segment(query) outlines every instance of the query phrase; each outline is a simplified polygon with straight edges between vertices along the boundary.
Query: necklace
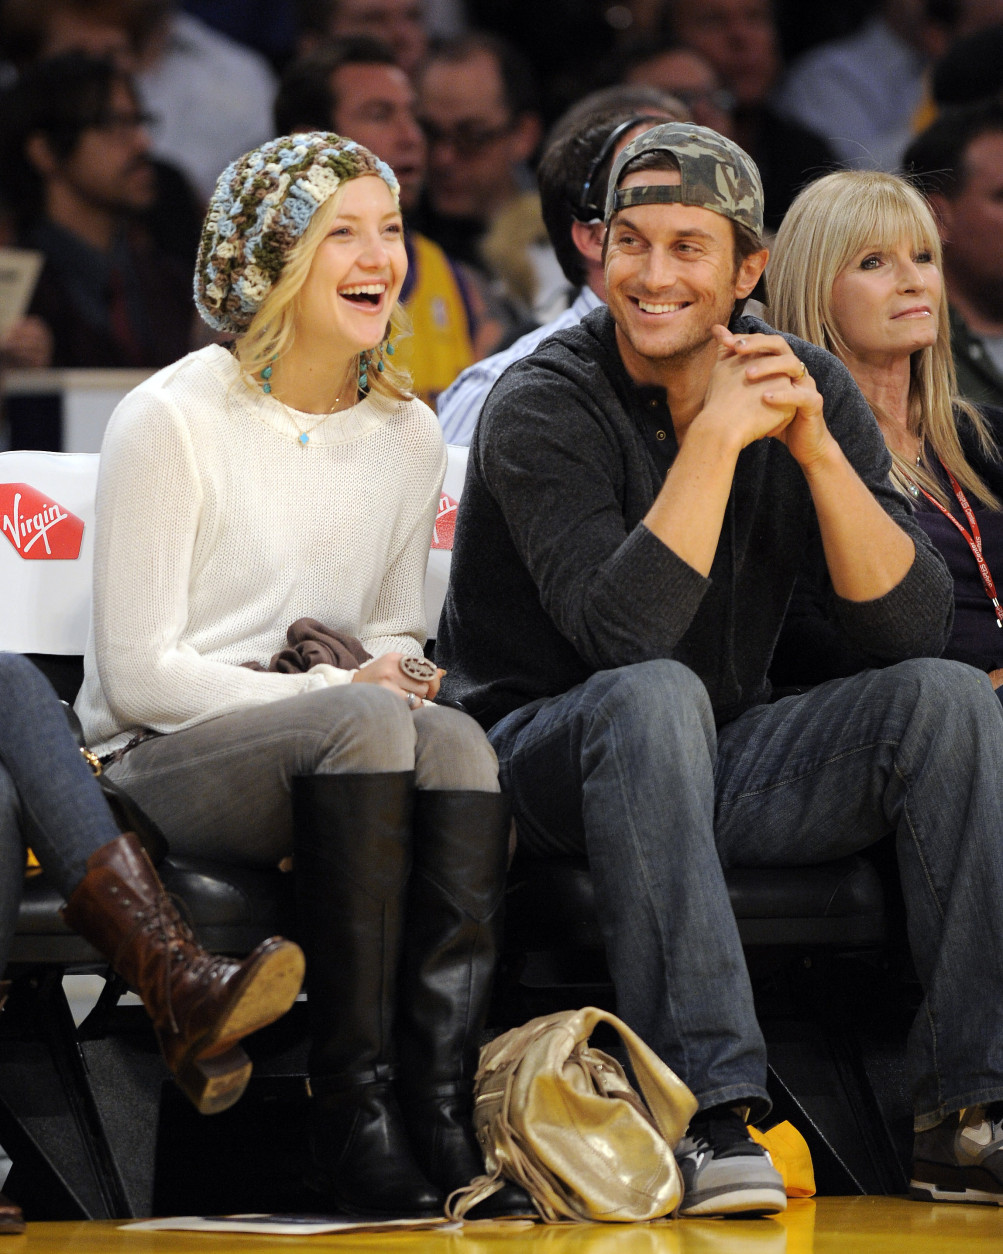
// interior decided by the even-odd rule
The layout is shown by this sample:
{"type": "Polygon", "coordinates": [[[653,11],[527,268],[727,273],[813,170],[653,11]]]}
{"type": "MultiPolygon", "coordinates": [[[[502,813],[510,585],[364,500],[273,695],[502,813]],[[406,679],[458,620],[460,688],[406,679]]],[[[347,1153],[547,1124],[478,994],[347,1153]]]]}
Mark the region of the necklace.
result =
{"type": "MultiPolygon", "coordinates": [[[[316,422],[304,429],[300,427],[298,422],[293,418],[291,409],[284,404],[283,407],[299,433],[298,441],[304,449],[309,442],[310,434],[325,422],[334,413],[342,398],[345,387],[352,376],[353,370],[350,362],[346,379],[341,392],[335,399],[329,410],[318,418],[316,422]]],[[[266,394],[272,394],[271,378],[272,374],[272,362],[260,372],[263,380],[262,390],[266,394]]]]}

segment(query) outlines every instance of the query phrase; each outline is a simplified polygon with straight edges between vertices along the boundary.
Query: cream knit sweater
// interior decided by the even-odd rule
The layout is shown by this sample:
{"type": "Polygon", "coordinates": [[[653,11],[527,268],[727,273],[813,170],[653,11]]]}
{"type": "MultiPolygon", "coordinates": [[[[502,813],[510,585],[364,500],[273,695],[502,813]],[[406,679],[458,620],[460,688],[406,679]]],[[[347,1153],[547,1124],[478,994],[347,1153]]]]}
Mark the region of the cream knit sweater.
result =
{"type": "Polygon", "coordinates": [[[101,755],[126,743],[139,728],[178,731],[240,707],[264,703],[351,679],[352,672],[325,666],[300,675],[252,672],[239,666],[250,659],[265,664],[285,643],[286,627],[303,615],[359,637],[374,656],[394,650],[419,656],[426,637],[422,584],[447,456],[434,413],[420,401],[394,402],[374,395],[314,427],[304,448],[298,434],[318,421],[316,415],[298,413],[247,385],[230,353],[213,344],[158,372],[123,399],[111,419],[103,442],[97,499],[93,617],[85,659],[85,680],[76,706],[89,744],[101,755]]]}

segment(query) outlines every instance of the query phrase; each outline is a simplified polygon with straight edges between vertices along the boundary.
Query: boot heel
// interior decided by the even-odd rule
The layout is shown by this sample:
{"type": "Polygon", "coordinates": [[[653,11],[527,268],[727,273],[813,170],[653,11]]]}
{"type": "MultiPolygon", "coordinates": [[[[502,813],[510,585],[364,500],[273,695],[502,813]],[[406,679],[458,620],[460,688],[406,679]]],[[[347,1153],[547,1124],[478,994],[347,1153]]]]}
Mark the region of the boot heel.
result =
{"type": "Polygon", "coordinates": [[[209,1058],[188,1058],[179,1067],[175,1074],[175,1081],[201,1114],[219,1113],[236,1103],[242,1095],[250,1079],[252,1068],[251,1060],[240,1046],[234,1046],[225,1053],[209,1058]]]}

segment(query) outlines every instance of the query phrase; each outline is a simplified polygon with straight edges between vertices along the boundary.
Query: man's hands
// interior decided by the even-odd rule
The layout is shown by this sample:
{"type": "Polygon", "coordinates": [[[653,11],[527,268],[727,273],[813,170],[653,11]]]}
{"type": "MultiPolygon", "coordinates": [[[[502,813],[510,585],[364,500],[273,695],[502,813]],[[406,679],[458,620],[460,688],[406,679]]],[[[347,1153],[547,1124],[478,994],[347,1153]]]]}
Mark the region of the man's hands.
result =
{"type": "Polygon", "coordinates": [[[782,336],[758,334],[737,336],[720,324],[712,329],[718,344],[718,354],[702,408],[693,424],[706,428],[712,426],[730,430],[742,448],[763,437],[773,437],[783,441],[803,469],[830,451],[832,439],[824,421],[823,401],[805,367],[782,336]]]}

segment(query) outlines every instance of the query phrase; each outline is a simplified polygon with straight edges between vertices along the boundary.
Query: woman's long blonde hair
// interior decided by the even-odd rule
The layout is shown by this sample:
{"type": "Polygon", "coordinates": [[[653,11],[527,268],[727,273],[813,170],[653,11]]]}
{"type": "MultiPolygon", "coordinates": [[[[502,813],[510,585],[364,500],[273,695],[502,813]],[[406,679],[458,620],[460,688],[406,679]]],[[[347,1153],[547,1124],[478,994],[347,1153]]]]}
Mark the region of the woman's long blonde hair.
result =
{"type": "MultiPolygon", "coordinates": [[[[303,235],[290,252],[280,276],[265,298],[247,329],[235,342],[234,354],[248,383],[258,389],[260,372],[288,351],[294,341],[299,296],[317,252],[339,211],[346,187],[343,182],[330,198],[317,209],[303,235]]],[[[410,374],[392,356],[383,354],[383,371],[378,370],[374,351],[368,370],[368,390],[399,400],[412,399],[410,374]]],[[[412,334],[410,317],[398,301],[391,313],[387,328],[388,335],[395,340],[412,334]]]]}
{"type": "MultiPolygon", "coordinates": [[[[942,252],[937,226],[923,196],[903,178],[882,172],[840,171],[820,178],[802,190],[788,210],[778,233],[768,266],[769,320],[776,328],[828,349],[845,362],[851,354],[833,316],[832,295],[836,278],[863,247],[892,248],[904,239],[930,252],[942,273],[942,252]]],[[[958,435],[955,411],[960,409],[972,423],[982,448],[990,455],[997,452],[991,435],[977,408],[957,395],[946,298],[942,298],[935,344],[911,354],[907,427],[921,442],[923,462],[917,468],[892,449],[892,478],[903,492],[914,482],[946,505],[946,498],[931,465],[938,458],[962,486],[991,508],[999,509],[1001,504],[965,458],[958,435]]],[[[887,426],[887,416],[872,406],[880,426],[887,426]]]]}

